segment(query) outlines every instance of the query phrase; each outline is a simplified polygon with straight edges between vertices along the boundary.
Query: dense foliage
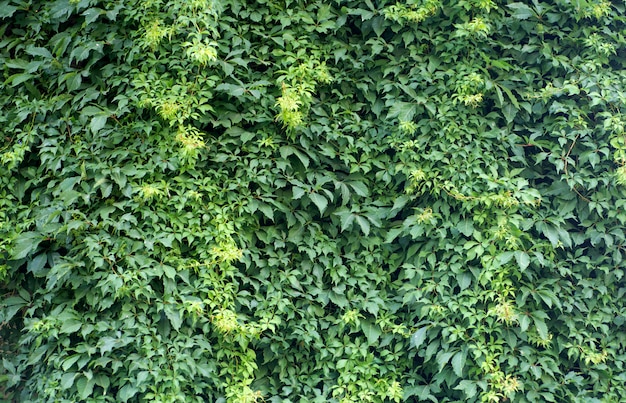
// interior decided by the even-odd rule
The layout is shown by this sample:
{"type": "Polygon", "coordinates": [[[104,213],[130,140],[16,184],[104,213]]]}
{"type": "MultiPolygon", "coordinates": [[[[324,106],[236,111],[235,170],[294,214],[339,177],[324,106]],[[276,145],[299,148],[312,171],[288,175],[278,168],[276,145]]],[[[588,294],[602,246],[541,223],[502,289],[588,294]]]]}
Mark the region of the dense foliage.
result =
{"type": "Polygon", "coordinates": [[[511,1],[485,0],[331,1],[275,0],[4,0],[0,2],[0,276],[0,332],[3,354],[0,378],[5,399],[22,402],[212,402],[356,402],[409,401],[618,402],[626,400],[626,282],[624,275],[626,203],[626,86],[625,7],[622,1],[595,0],[511,1]]]}

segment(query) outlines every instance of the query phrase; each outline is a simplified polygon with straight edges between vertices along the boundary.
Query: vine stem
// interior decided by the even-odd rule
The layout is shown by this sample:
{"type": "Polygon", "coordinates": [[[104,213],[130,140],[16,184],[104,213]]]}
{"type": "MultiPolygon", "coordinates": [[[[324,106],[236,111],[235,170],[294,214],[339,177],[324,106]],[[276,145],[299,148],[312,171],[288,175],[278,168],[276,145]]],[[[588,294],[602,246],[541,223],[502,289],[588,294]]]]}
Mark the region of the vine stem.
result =
{"type": "MultiPolygon", "coordinates": [[[[576,135],[576,136],[569,148],[566,154],[562,159],[564,163],[564,172],[567,177],[569,175],[568,166],[568,159],[580,135],[576,135]]],[[[572,185],[572,189],[580,198],[589,203],[591,200],[586,197],[579,192],[574,185],[573,187],[572,185]]]]}

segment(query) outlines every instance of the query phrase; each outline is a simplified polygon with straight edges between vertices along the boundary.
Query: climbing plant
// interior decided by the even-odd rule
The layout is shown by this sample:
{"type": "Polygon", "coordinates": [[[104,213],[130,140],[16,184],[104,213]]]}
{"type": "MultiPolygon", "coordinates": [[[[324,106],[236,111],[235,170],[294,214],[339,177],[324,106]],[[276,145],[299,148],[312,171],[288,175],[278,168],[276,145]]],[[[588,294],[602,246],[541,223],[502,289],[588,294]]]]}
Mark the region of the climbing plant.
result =
{"type": "Polygon", "coordinates": [[[24,402],[262,402],[507,402],[618,402],[626,399],[626,282],[624,278],[626,179],[625,3],[605,0],[502,1],[494,0],[321,1],[157,0],[4,0],[0,2],[0,351],[0,392],[5,400],[24,402]]]}

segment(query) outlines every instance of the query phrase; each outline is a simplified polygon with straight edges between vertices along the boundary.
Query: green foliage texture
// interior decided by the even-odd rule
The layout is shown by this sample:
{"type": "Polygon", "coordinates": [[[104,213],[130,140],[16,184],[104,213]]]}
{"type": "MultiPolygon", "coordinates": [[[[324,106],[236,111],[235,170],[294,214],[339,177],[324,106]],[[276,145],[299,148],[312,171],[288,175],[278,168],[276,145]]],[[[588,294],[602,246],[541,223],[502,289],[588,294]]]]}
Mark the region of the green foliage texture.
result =
{"type": "Polygon", "coordinates": [[[380,0],[256,0],[1,0],[0,9],[0,332],[3,342],[0,388],[5,400],[24,402],[552,402],[626,402],[626,281],[624,277],[626,202],[626,10],[622,0],[380,0]]]}

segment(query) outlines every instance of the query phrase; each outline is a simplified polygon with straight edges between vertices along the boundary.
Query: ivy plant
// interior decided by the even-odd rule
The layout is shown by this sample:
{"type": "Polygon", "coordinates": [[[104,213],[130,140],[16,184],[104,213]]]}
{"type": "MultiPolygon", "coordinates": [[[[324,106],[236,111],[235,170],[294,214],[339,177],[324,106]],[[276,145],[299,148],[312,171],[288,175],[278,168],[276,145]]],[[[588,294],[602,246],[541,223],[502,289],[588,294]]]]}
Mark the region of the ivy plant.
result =
{"type": "Polygon", "coordinates": [[[604,0],[513,1],[509,0],[334,0],[329,2],[296,0],[0,0],[0,296],[0,399],[19,402],[403,402],[620,402],[626,400],[626,315],[625,297],[626,104],[626,8],[623,2],[604,0]]]}

